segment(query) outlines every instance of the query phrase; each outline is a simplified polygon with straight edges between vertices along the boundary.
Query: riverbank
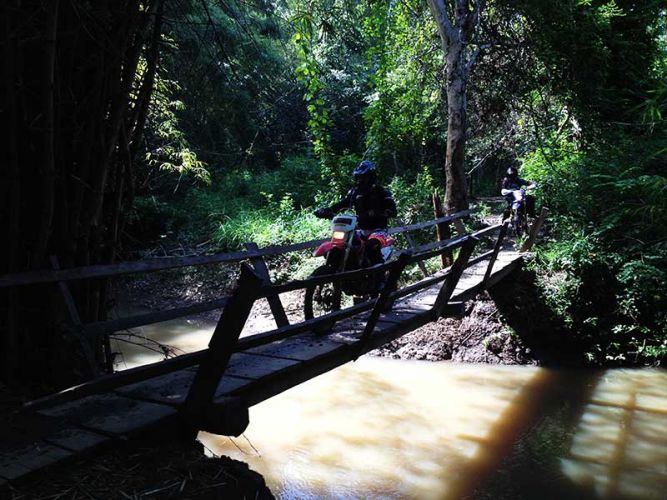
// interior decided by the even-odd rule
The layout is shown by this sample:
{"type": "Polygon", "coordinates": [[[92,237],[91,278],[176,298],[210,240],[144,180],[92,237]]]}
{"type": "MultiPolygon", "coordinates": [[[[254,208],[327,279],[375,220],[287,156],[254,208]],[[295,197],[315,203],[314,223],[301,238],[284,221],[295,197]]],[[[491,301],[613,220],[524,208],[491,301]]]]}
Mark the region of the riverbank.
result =
{"type": "Polygon", "coordinates": [[[562,322],[547,305],[543,292],[538,284],[535,272],[520,268],[509,277],[464,305],[464,313],[457,317],[445,317],[407,334],[375,351],[370,354],[400,359],[410,359],[436,361],[449,360],[458,362],[515,365],[562,366],[585,366],[584,349],[562,322]]]}
{"type": "Polygon", "coordinates": [[[401,359],[439,361],[449,360],[460,362],[514,365],[537,365],[540,361],[534,357],[532,351],[512,329],[506,324],[491,298],[486,292],[465,304],[463,315],[458,317],[445,317],[407,334],[384,346],[370,353],[371,355],[401,359]]]}
{"type": "Polygon", "coordinates": [[[119,499],[164,499],[168,498],[219,499],[243,498],[265,500],[274,498],[261,475],[251,470],[247,464],[224,456],[218,457],[207,456],[204,447],[199,443],[188,445],[172,441],[163,436],[162,440],[157,440],[128,444],[37,473],[3,490],[0,485],[0,498],[9,500],[30,499],[51,499],[100,498],[112,500],[119,499]]]}

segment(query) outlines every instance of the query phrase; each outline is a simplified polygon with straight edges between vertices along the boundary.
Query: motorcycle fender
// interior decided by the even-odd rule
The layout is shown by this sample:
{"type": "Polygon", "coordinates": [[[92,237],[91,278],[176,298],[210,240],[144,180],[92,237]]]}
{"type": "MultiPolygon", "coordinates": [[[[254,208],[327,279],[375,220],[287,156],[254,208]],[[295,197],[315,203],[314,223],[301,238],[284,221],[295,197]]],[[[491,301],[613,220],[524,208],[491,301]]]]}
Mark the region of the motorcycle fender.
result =
{"type": "Polygon", "coordinates": [[[331,241],[329,241],[322,244],[313,252],[313,256],[316,257],[325,256],[332,248],[336,248],[338,245],[331,241]]]}
{"type": "Polygon", "coordinates": [[[392,246],[396,239],[390,237],[385,233],[381,232],[377,232],[369,235],[368,239],[376,239],[380,243],[381,247],[387,247],[392,246]]]}

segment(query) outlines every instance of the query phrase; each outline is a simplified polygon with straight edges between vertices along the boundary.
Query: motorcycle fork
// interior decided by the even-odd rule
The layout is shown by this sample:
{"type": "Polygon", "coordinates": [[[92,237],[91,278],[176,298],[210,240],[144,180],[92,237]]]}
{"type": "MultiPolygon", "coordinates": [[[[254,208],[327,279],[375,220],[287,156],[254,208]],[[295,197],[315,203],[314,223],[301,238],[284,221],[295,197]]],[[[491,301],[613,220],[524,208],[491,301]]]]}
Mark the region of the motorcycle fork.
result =
{"type": "Polygon", "coordinates": [[[343,272],[346,268],[347,263],[352,247],[352,242],[353,234],[349,239],[346,245],[345,250],[341,264],[339,268],[339,272],[343,272]]]}
{"type": "Polygon", "coordinates": [[[327,256],[326,263],[334,267],[337,273],[345,270],[348,259],[350,254],[350,250],[351,246],[347,243],[345,248],[342,252],[342,259],[340,254],[341,250],[337,248],[330,250],[327,256]]]}

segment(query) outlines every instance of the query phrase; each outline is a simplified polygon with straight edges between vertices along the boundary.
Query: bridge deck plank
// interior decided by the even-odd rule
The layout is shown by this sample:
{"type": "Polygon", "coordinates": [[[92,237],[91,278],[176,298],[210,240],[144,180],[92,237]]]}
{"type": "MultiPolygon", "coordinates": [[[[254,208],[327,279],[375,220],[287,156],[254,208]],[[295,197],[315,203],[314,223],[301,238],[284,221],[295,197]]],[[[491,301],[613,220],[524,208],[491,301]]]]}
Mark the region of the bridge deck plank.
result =
{"type": "Polygon", "coordinates": [[[298,361],[307,361],[322,355],[326,354],[341,348],[340,343],[331,340],[325,336],[313,334],[303,334],[299,336],[281,340],[268,344],[250,349],[244,352],[265,356],[278,357],[298,361]]]}
{"type": "Polygon", "coordinates": [[[81,452],[95,448],[109,441],[109,437],[95,432],[79,428],[71,427],[72,428],[63,429],[47,438],[48,442],[73,452],[81,452]]]}
{"type": "MultiPolygon", "coordinates": [[[[220,392],[216,394],[215,403],[220,403],[230,396],[240,397],[248,407],[256,404],[342,364],[340,360],[349,349],[349,347],[333,340],[328,336],[322,337],[310,332],[251,349],[253,361],[259,364],[274,363],[277,369],[272,372],[262,368],[262,374],[250,383],[229,392],[220,392]],[[275,364],[279,360],[283,364],[275,364]]],[[[245,373],[250,376],[253,372],[249,370],[245,373]]],[[[248,352],[245,356],[251,356],[248,352]]]]}
{"type": "MultiPolygon", "coordinates": [[[[173,405],[177,407],[183,404],[186,398],[195,374],[195,367],[170,373],[141,382],[117,389],[116,392],[124,396],[145,401],[163,404],[173,405]]],[[[244,378],[229,376],[225,376],[219,385],[216,392],[221,393],[229,392],[239,388],[251,382],[251,380],[244,378]]]]}
{"type": "MultiPolygon", "coordinates": [[[[21,477],[30,473],[32,469],[26,467],[18,462],[18,458],[21,454],[20,452],[16,452],[12,449],[4,450],[0,457],[0,479],[10,481],[21,477]]],[[[33,445],[34,449],[32,450],[34,454],[39,454],[39,448],[35,445],[33,445]]]]}
{"type": "Polygon", "coordinates": [[[111,393],[89,396],[81,399],[40,410],[38,414],[61,418],[68,422],[84,428],[112,435],[122,435],[134,432],[167,419],[176,415],[176,410],[170,406],[140,401],[111,393]]]}
{"type": "Polygon", "coordinates": [[[58,446],[49,443],[45,441],[34,441],[23,445],[15,446],[3,451],[2,455],[0,455],[0,475],[6,479],[11,480],[17,478],[16,474],[23,475],[29,472],[35,471],[61,462],[72,457],[73,453],[58,446]]]}
{"type": "Polygon", "coordinates": [[[108,440],[108,437],[92,432],[81,429],[62,419],[31,413],[24,412],[6,416],[0,423],[0,441],[3,445],[0,451],[0,478],[11,480],[33,471],[58,463],[69,458],[74,454],[97,446],[108,440]]]}
{"type": "Polygon", "coordinates": [[[272,375],[299,364],[299,361],[275,357],[261,356],[244,352],[240,352],[232,355],[224,376],[230,376],[241,377],[249,379],[258,379],[268,375],[272,375]]]}
{"type": "Polygon", "coordinates": [[[62,435],[62,424],[56,420],[53,425],[44,426],[38,419],[27,416],[23,426],[20,418],[3,421],[0,431],[0,441],[4,444],[0,453],[0,478],[7,480],[12,480],[28,473],[62,461],[72,456],[72,451],[47,441],[42,437],[51,430],[62,435]],[[36,433],[31,433],[32,429],[36,433]]]}

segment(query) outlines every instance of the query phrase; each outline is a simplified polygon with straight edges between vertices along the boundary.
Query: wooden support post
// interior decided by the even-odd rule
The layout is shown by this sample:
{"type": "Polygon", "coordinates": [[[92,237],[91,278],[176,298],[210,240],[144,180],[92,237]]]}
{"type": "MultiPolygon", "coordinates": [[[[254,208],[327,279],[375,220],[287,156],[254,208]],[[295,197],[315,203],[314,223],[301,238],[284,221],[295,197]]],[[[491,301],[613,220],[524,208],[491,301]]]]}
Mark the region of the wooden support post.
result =
{"type": "Polygon", "coordinates": [[[454,225],[458,235],[461,236],[466,234],[466,230],[462,220],[460,219],[455,219],[453,222],[454,225]]]}
{"type": "MultiPolygon", "coordinates": [[[[206,420],[206,416],[219,383],[225,371],[241,332],[249,315],[253,305],[260,292],[264,280],[249,266],[243,263],[237,285],[232,295],[224,308],[210,341],[209,346],[199,366],[187,396],[184,407],[186,422],[185,439],[195,440],[198,431],[206,420]]],[[[211,422],[206,422],[208,427],[211,422]]]]}
{"type": "MultiPolygon", "coordinates": [[[[409,231],[406,231],[404,234],[409,246],[410,250],[413,252],[416,246],[412,237],[409,231]]],[[[429,277],[428,271],[423,261],[420,260],[417,264],[424,278],[429,277]]],[[[402,226],[406,225],[402,219],[397,218],[396,221],[402,226]]]]}
{"type": "Polygon", "coordinates": [[[546,207],[542,207],[540,214],[536,220],[533,223],[529,232],[529,236],[528,238],[521,248],[520,252],[525,252],[529,251],[532,247],[536,239],[537,235],[543,224],[545,220],[548,213],[548,209],[546,207]]]}
{"type": "Polygon", "coordinates": [[[456,260],[452,265],[449,276],[444,282],[433,306],[434,319],[439,318],[446,309],[448,302],[451,297],[466,266],[468,261],[474,250],[479,240],[471,236],[463,245],[456,260]]]}
{"type": "Polygon", "coordinates": [[[486,289],[487,283],[491,273],[499,252],[502,246],[503,241],[507,233],[509,225],[509,220],[503,223],[501,228],[497,239],[486,271],[483,280],[483,288],[486,289]]]}
{"type": "MultiPolygon", "coordinates": [[[[436,233],[438,241],[444,241],[451,238],[451,231],[448,223],[441,223],[436,225],[436,233]]],[[[444,213],[439,195],[436,191],[432,196],[434,211],[434,215],[436,219],[444,217],[444,213]]],[[[442,267],[446,268],[452,265],[453,259],[453,253],[448,250],[441,255],[442,267]]]]}
{"type": "Polygon", "coordinates": [[[397,285],[400,276],[410,260],[412,253],[408,251],[400,254],[395,263],[395,266],[390,271],[382,291],[378,297],[372,310],[358,344],[359,345],[355,361],[362,353],[364,348],[374,329],[381,314],[391,307],[391,295],[397,285]]]}
{"type": "MultiPolygon", "coordinates": [[[[278,328],[290,325],[283,305],[278,294],[266,297],[278,328]]],[[[262,278],[265,285],[271,285],[271,281],[267,265],[262,256],[251,258],[256,274],[262,278]]],[[[250,253],[258,251],[259,249],[256,243],[246,243],[245,246],[250,253]]]]}
{"type": "MultiPolygon", "coordinates": [[[[83,333],[83,326],[73,297],[66,282],[60,281],[57,284],[62,298],[69,316],[69,331],[79,344],[87,366],[89,371],[89,377],[94,378],[99,375],[99,369],[96,362],[90,339],[85,337],[83,333]]],[[[57,256],[51,255],[49,258],[53,269],[56,270],[60,269],[57,256]]],[[[112,360],[107,359],[107,369],[112,360]]]]}

